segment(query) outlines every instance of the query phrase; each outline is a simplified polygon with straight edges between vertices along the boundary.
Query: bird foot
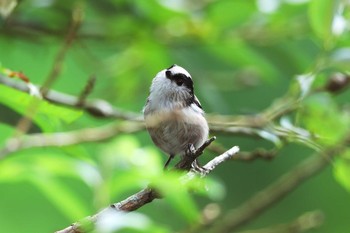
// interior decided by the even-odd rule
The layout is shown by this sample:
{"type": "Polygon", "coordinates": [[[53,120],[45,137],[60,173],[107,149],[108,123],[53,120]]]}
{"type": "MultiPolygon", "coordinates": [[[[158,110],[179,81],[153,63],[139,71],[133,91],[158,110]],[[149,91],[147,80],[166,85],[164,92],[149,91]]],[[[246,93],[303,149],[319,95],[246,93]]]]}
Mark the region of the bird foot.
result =
{"type": "Polygon", "coordinates": [[[187,157],[188,156],[194,156],[196,152],[196,150],[193,144],[188,144],[188,147],[185,153],[187,157]]]}
{"type": "Polygon", "coordinates": [[[191,165],[192,169],[191,170],[195,172],[200,174],[201,177],[203,177],[207,175],[210,171],[207,169],[201,166],[200,165],[197,159],[196,160],[195,159],[191,165]]]}

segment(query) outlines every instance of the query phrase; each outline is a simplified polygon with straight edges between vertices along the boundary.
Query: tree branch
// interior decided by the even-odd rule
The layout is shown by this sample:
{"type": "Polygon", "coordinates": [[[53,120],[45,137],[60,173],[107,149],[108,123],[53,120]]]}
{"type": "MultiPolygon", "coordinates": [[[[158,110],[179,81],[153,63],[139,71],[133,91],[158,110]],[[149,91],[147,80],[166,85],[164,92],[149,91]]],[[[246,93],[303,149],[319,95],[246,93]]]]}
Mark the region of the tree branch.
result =
{"type": "Polygon", "coordinates": [[[95,85],[96,80],[96,76],[92,75],[93,76],[90,76],[84,88],[80,94],[78,98],[78,101],[76,105],[77,106],[83,105],[83,104],[86,100],[88,96],[92,91],[95,85]]]}
{"type": "MultiPolygon", "coordinates": [[[[253,161],[257,159],[272,160],[278,153],[278,148],[274,148],[269,150],[263,148],[259,148],[253,151],[241,151],[233,157],[232,156],[232,160],[236,160],[240,161],[249,162],[253,161]]],[[[227,150],[222,146],[218,144],[213,144],[208,147],[208,150],[218,154],[222,153],[227,150]]]]}
{"type": "MultiPolygon", "coordinates": [[[[278,108],[274,105],[255,116],[234,116],[206,115],[211,132],[216,133],[222,133],[232,135],[242,135],[256,137],[271,140],[276,144],[281,143],[281,139],[288,141],[294,140],[314,149],[319,150],[320,148],[306,132],[301,132],[271,124],[271,121],[292,109],[295,108],[295,103],[291,102],[288,106],[283,108],[283,112],[275,109],[278,108]]],[[[115,107],[106,101],[100,99],[81,101],[79,97],[52,90],[48,90],[47,94],[43,97],[49,102],[73,108],[82,109],[92,116],[107,118],[114,118],[132,121],[142,122],[143,118],[141,114],[122,110],[115,107]]],[[[27,85],[25,84],[9,78],[0,74],[0,83],[18,90],[28,93],[30,91],[27,85]]],[[[40,89],[40,86],[31,85],[36,89],[40,89]]]]}
{"type": "Polygon", "coordinates": [[[328,165],[332,158],[340,154],[346,150],[350,140],[347,137],[343,142],[338,145],[328,149],[321,153],[316,154],[303,161],[293,169],[283,175],[276,181],[236,208],[230,211],[222,217],[217,219],[209,225],[203,225],[193,232],[218,233],[231,232],[236,230],[241,226],[253,220],[272,205],[279,201],[304,182],[318,173],[328,165]]]}
{"type": "MultiPolygon", "coordinates": [[[[90,230],[84,231],[81,223],[90,223],[94,224],[102,215],[105,211],[124,211],[128,212],[136,210],[146,204],[151,202],[157,198],[161,198],[159,194],[153,189],[149,188],[146,188],[120,202],[112,204],[112,205],[102,210],[96,214],[90,217],[88,217],[79,222],[74,223],[70,226],[62,230],[55,232],[58,233],[80,233],[87,232],[90,230]]],[[[204,175],[206,175],[216,168],[216,166],[224,162],[229,159],[240,150],[236,145],[229,150],[222,154],[216,157],[205,165],[203,167],[209,171],[204,175]]],[[[195,171],[191,169],[184,177],[186,180],[191,179],[195,175],[195,171]]],[[[177,167],[183,170],[189,166],[188,164],[183,164],[183,167],[177,167]]]]}
{"type": "MultiPolygon", "coordinates": [[[[79,27],[82,20],[83,15],[82,10],[80,6],[76,6],[72,12],[72,17],[71,24],[69,28],[69,32],[67,34],[64,42],[62,46],[58,52],[55,58],[53,66],[45,81],[40,90],[42,96],[46,96],[47,92],[51,87],[54,82],[58,77],[61,71],[64,60],[68,50],[73,42],[76,33],[79,27]]],[[[32,119],[37,111],[39,105],[39,101],[36,99],[32,99],[29,104],[24,115],[18,122],[16,127],[15,136],[18,136],[26,133],[29,129],[32,123],[32,119]]]]}
{"type": "Polygon", "coordinates": [[[144,127],[143,123],[137,122],[118,123],[112,123],[104,125],[99,127],[83,129],[74,131],[67,132],[49,133],[39,133],[35,134],[25,135],[18,137],[11,138],[7,140],[4,146],[0,151],[0,160],[6,156],[11,153],[25,149],[40,147],[54,147],[68,146],[81,143],[92,142],[100,141],[109,139],[119,134],[126,133],[132,133],[137,132],[145,128],[144,127]]]}
{"type": "Polygon", "coordinates": [[[300,233],[308,231],[319,227],[323,224],[324,220],[324,214],[320,211],[315,210],[317,211],[308,212],[303,214],[293,221],[289,223],[274,226],[267,228],[254,230],[250,230],[239,232],[240,233],[300,233]]]}
{"type": "MultiPolygon", "coordinates": [[[[91,115],[97,117],[101,117],[122,119],[127,120],[142,121],[141,115],[136,113],[123,111],[112,106],[111,104],[104,100],[98,99],[96,100],[84,101],[84,103],[80,103],[79,98],[75,96],[67,94],[53,90],[49,90],[43,98],[49,102],[60,105],[73,108],[82,109],[91,115]]],[[[1,83],[7,86],[23,92],[29,93],[29,88],[25,83],[19,82],[10,78],[0,74],[0,83],[1,83]]],[[[32,85],[39,89],[40,89],[40,86],[32,85]]]]}

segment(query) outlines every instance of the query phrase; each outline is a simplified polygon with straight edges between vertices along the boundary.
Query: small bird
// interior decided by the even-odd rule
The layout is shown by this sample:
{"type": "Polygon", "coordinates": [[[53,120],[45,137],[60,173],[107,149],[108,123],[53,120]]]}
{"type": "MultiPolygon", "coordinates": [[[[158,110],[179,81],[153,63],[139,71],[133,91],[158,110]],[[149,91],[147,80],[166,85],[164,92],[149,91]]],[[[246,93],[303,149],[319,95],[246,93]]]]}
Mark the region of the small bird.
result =
{"type": "Polygon", "coordinates": [[[170,156],[164,166],[166,168],[175,155],[186,156],[191,148],[197,149],[208,139],[209,128],[201,105],[194,93],[193,81],[190,74],[183,68],[175,64],[170,67],[159,72],[155,77],[152,82],[149,95],[143,111],[146,127],[154,143],[163,151],[170,156]]]}

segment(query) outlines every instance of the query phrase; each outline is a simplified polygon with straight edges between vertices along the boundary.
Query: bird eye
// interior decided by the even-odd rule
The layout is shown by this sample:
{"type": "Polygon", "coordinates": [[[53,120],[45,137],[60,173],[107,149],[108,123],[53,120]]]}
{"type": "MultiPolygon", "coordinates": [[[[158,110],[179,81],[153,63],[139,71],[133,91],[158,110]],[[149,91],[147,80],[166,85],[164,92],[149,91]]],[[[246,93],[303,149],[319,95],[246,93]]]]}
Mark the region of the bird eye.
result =
{"type": "Polygon", "coordinates": [[[178,86],[182,86],[184,82],[184,80],[182,79],[178,79],[177,78],[176,83],[178,86]]]}

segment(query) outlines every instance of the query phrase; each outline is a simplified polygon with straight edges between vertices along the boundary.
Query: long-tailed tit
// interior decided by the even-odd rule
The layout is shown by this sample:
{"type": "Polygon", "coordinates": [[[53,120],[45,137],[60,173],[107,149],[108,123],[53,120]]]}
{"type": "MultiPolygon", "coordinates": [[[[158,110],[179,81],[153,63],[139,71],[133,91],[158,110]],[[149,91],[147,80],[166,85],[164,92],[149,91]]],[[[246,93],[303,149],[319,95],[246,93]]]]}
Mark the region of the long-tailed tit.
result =
{"type": "Polygon", "coordinates": [[[144,108],[144,116],[146,127],[154,143],[163,151],[170,155],[165,165],[166,168],[170,162],[177,154],[185,157],[190,147],[198,148],[207,140],[208,136],[209,128],[199,101],[194,94],[193,83],[191,76],[183,67],[173,65],[167,69],[161,70],[155,77],[150,88],[150,93],[144,108]]]}

